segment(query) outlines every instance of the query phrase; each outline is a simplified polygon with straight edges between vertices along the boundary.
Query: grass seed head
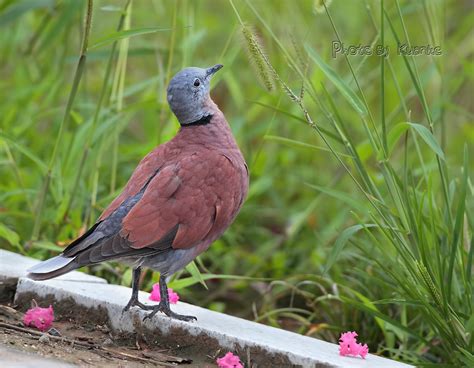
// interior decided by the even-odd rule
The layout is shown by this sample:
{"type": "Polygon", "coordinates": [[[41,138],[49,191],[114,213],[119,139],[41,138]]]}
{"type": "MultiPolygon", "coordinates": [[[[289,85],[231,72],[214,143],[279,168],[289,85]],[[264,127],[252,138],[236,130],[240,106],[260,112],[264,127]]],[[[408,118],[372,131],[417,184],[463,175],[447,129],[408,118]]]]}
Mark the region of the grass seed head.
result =
{"type": "Polygon", "coordinates": [[[247,54],[251,64],[252,65],[259,80],[266,90],[270,92],[275,90],[275,83],[273,75],[274,73],[270,68],[267,61],[265,56],[265,52],[262,44],[260,40],[252,28],[246,25],[241,26],[241,31],[243,38],[243,42],[245,43],[247,54]]]}
{"type": "Polygon", "coordinates": [[[328,7],[329,7],[332,1],[333,0],[315,0],[313,4],[313,10],[315,14],[320,14],[325,12],[325,6],[328,7]]]}

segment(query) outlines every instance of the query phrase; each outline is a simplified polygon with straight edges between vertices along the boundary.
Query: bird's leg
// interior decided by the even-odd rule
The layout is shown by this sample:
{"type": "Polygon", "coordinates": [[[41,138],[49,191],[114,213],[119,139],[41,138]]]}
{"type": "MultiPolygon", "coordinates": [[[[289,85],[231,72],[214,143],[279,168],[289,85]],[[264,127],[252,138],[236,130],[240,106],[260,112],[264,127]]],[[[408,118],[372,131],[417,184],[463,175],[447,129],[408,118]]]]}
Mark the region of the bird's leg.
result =
{"type": "Polygon", "coordinates": [[[128,311],[131,307],[136,306],[137,306],[144,310],[153,310],[153,306],[148,306],[140,302],[139,302],[138,298],[139,286],[139,281],[141,273],[141,267],[137,267],[133,269],[132,286],[132,295],[128,303],[123,310],[123,312],[124,312],[128,311]]]}
{"type": "Polygon", "coordinates": [[[184,321],[190,321],[197,320],[197,318],[193,316],[185,315],[181,315],[171,311],[169,301],[168,288],[166,282],[166,278],[160,274],[160,282],[159,280],[160,288],[160,302],[158,305],[154,306],[152,312],[145,316],[143,320],[150,319],[159,312],[161,312],[171,318],[184,321]]]}

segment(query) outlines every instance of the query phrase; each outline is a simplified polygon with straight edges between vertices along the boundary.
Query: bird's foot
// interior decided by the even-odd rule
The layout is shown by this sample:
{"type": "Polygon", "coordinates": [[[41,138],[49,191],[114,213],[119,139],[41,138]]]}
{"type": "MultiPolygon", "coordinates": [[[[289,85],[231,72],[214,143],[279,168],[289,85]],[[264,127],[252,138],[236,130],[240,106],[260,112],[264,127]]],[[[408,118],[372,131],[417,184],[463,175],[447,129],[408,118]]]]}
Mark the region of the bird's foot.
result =
{"type": "Polygon", "coordinates": [[[131,307],[136,306],[143,310],[154,310],[154,306],[150,305],[146,305],[142,303],[138,300],[138,297],[132,297],[124,308],[123,311],[124,312],[128,311],[131,307]]]}
{"type": "Polygon", "coordinates": [[[197,320],[197,318],[193,316],[185,315],[181,315],[171,311],[170,307],[160,302],[159,304],[152,307],[152,312],[147,315],[143,318],[143,321],[147,320],[145,319],[150,319],[154,316],[159,312],[163,313],[169,317],[175,319],[188,322],[197,320]]]}

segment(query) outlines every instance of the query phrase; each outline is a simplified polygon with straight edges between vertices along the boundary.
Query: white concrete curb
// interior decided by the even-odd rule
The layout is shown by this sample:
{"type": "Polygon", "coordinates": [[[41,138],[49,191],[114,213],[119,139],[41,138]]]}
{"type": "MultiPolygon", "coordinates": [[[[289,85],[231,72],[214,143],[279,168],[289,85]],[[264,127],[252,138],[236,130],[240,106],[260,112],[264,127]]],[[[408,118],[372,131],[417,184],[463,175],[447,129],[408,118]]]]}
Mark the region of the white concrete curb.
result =
{"type": "Polygon", "coordinates": [[[5,346],[0,345],[0,359],[3,367],[14,368],[73,368],[77,366],[55,359],[46,358],[38,354],[31,353],[5,346]]]}
{"type": "MultiPolygon", "coordinates": [[[[262,367],[273,366],[334,367],[399,368],[411,366],[370,354],[365,359],[344,357],[338,355],[338,345],[223,314],[181,302],[172,306],[173,311],[183,314],[196,316],[198,320],[194,322],[185,322],[174,320],[158,313],[152,320],[141,321],[147,313],[135,308],[126,313],[121,313],[131,294],[131,289],[126,287],[101,283],[82,283],[56,279],[38,282],[25,278],[19,278],[14,303],[28,305],[33,296],[37,301],[53,302],[55,310],[61,311],[61,305],[67,306],[67,313],[87,315],[90,319],[98,318],[109,324],[112,329],[121,333],[130,334],[138,330],[148,336],[152,336],[154,340],[161,340],[179,345],[194,345],[205,355],[220,348],[237,352],[245,359],[245,354],[248,350],[251,357],[262,367]]],[[[148,301],[148,293],[140,292],[140,301],[153,304],[148,301]]]]}

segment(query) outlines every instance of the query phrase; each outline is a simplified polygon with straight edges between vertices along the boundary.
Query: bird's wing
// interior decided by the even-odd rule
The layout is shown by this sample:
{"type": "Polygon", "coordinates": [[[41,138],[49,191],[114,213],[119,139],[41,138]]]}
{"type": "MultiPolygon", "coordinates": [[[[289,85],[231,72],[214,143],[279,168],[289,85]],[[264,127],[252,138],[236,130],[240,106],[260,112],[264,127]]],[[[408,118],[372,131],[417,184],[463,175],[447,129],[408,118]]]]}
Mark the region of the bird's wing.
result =
{"type": "Polygon", "coordinates": [[[75,267],[126,257],[136,257],[154,254],[173,248],[189,248],[206,239],[222,232],[230,223],[236,214],[245,196],[235,163],[226,156],[209,150],[195,152],[188,152],[182,159],[176,158],[156,169],[140,170],[136,169],[124,192],[134,195],[126,197],[117,205],[111,204],[99,221],[86,234],[69,245],[62,254],[66,257],[74,257],[75,267]],[[135,176],[141,185],[132,182],[135,176]],[[149,177],[141,173],[147,172],[149,177]],[[108,210],[114,205],[113,211],[108,210]]]}
{"type": "MultiPolygon", "coordinates": [[[[76,257],[77,261],[84,265],[97,262],[104,260],[128,256],[130,249],[130,243],[126,238],[122,238],[119,233],[122,227],[122,220],[139,200],[143,195],[147,186],[151,180],[159,171],[165,162],[166,151],[166,145],[161,145],[144,157],[134,171],[123,191],[107,208],[102,214],[97,222],[84,234],[69,244],[62,254],[67,257],[76,257]]],[[[170,239],[171,234],[160,243],[155,245],[159,247],[169,246],[174,236],[170,239]]]]}
{"type": "Polygon", "coordinates": [[[156,148],[143,158],[137,166],[121,194],[115,198],[100,216],[99,221],[103,220],[110,216],[126,199],[134,196],[142,190],[153,176],[157,173],[166,162],[167,144],[162,144],[156,148]]]}
{"type": "Polygon", "coordinates": [[[188,155],[176,162],[162,168],[151,180],[142,197],[124,218],[120,233],[121,237],[128,239],[134,249],[142,249],[158,242],[173,230],[177,229],[176,234],[172,242],[172,248],[190,248],[207,237],[213,231],[225,229],[232,220],[241,204],[243,196],[239,174],[231,160],[223,154],[209,150],[202,150],[188,155]]]}

